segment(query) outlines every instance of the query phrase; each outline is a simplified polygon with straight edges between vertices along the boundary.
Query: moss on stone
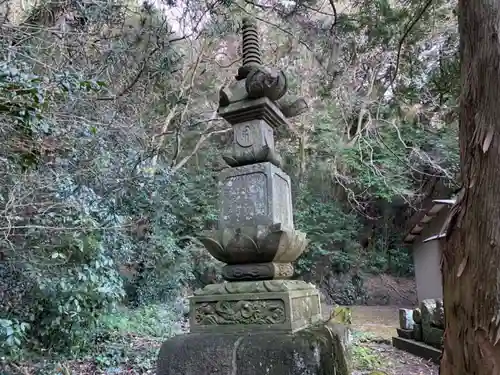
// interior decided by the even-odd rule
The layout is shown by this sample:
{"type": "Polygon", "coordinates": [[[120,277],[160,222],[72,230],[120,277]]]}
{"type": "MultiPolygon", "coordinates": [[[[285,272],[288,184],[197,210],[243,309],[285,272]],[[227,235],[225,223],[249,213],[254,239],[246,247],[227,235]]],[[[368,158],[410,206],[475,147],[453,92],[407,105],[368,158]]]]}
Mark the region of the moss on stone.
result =
{"type": "Polygon", "coordinates": [[[234,333],[222,334],[213,333],[189,334],[175,337],[164,343],[159,354],[157,375],[176,375],[184,373],[205,375],[212,373],[231,373],[237,375],[301,375],[305,374],[316,375],[350,375],[350,365],[341,327],[331,327],[324,324],[319,324],[294,334],[280,333],[263,333],[241,334],[234,333]]]}

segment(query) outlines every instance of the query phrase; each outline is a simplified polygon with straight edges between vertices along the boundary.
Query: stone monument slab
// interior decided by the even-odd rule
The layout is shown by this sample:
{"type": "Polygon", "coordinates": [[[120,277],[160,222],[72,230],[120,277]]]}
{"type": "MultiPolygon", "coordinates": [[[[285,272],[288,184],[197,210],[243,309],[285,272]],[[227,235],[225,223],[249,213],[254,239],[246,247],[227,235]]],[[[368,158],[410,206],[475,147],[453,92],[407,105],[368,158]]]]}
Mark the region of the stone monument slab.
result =
{"type": "Polygon", "coordinates": [[[413,319],[413,310],[411,309],[400,308],[399,311],[399,322],[400,326],[399,328],[406,330],[412,330],[415,323],[413,319]]]}

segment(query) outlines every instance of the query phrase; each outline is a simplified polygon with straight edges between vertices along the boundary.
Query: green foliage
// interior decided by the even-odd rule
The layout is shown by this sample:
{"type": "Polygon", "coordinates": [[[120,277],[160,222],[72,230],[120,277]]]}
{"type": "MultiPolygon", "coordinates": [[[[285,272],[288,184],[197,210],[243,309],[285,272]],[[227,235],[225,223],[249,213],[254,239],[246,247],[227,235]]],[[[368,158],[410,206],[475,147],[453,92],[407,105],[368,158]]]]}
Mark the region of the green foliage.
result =
{"type": "Polygon", "coordinates": [[[26,332],[30,329],[30,325],[24,322],[20,322],[16,319],[12,320],[6,319],[0,319],[0,350],[3,351],[8,352],[14,349],[19,348],[26,337],[26,332]]]}
{"type": "Polygon", "coordinates": [[[98,328],[100,332],[107,333],[114,332],[118,334],[128,333],[138,335],[150,337],[166,338],[178,333],[175,327],[175,322],[179,320],[178,314],[168,305],[148,304],[135,309],[119,307],[109,313],[102,316],[99,322],[98,328]]]}
{"type": "MultiPolygon", "coordinates": [[[[25,328],[28,321],[31,326],[30,334],[37,337],[41,345],[63,348],[73,342],[76,334],[94,324],[100,312],[122,297],[121,281],[116,271],[113,259],[106,253],[96,221],[80,203],[83,194],[68,194],[68,179],[57,179],[53,189],[43,183],[38,186],[34,196],[52,196],[54,206],[68,201],[64,209],[56,211],[47,206],[42,214],[35,209],[28,219],[18,214],[10,218],[4,216],[2,223],[9,223],[17,235],[24,238],[22,245],[34,250],[32,254],[14,251],[6,253],[13,262],[2,270],[6,273],[17,277],[3,280],[4,286],[8,288],[11,299],[7,299],[1,314],[8,321],[19,321],[19,327],[25,328]],[[47,231],[38,230],[45,227],[57,230],[66,226],[85,229],[80,232],[61,232],[55,237],[47,231]],[[16,297],[15,292],[24,297],[18,300],[21,305],[8,306],[16,297]]],[[[2,113],[7,124],[12,124],[14,131],[6,139],[20,141],[30,144],[36,142],[39,137],[50,131],[49,122],[45,115],[51,100],[62,99],[71,92],[99,89],[102,85],[76,79],[71,75],[60,75],[49,77],[39,77],[22,71],[3,62],[0,77],[0,93],[2,113]]],[[[9,209],[8,197],[13,197],[22,192],[21,181],[30,175],[14,175],[15,166],[11,165],[10,174],[4,175],[0,201],[9,209]]],[[[12,250],[13,244],[7,235],[3,240],[3,245],[12,250]]],[[[7,334],[5,342],[20,342],[18,337],[7,334]]],[[[25,158],[18,161],[20,169],[27,166],[25,158]]],[[[39,158],[31,158],[33,168],[40,163],[39,158]]],[[[21,201],[18,208],[25,209],[21,201]]]]}
{"type": "MultiPolygon", "coordinates": [[[[412,258],[406,248],[395,247],[399,242],[400,233],[391,233],[392,239],[385,236],[377,237],[373,246],[368,252],[364,252],[360,246],[359,235],[362,229],[362,223],[356,212],[346,210],[338,202],[322,198],[320,194],[314,194],[304,188],[300,193],[296,203],[296,217],[297,227],[306,233],[310,241],[307,251],[297,262],[299,273],[308,273],[320,267],[325,267],[325,259],[329,273],[334,274],[354,273],[355,277],[363,277],[360,273],[365,272],[377,274],[386,272],[401,276],[412,274],[412,258]]],[[[358,299],[358,290],[360,286],[355,283],[345,284],[345,293],[347,301],[336,301],[349,304],[358,299]]]]}
{"type": "MultiPolygon", "coordinates": [[[[129,366],[142,373],[152,370],[157,341],[177,332],[178,315],[167,308],[187,290],[216,280],[221,264],[210,257],[196,239],[196,234],[217,220],[218,172],[222,145],[228,142],[223,126],[210,115],[217,106],[217,88],[234,74],[220,67],[235,61],[234,34],[247,11],[231,0],[206,9],[205,3],[192,3],[184,18],[194,35],[176,35],[160,12],[149,6],[134,9],[129,3],[98,1],[91,4],[44,2],[30,12],[27,24],[2,28],[0,75],[0,135],[3,141],[0,157],[0,296],[0,346],[11,353],[20,348],[75,354],[94,348],[96,365],[104,369],[129,366]],[[129,343],[139,337],[146,338],[145,351],[131,349],[129,343]],[[180,169],[175,167],[184,157],[194,157],[180,169]],[[204,15],[212,16],[202,27],[204,15]]],[[[298,262],[298,272],[319,282],[337,280],[331,298],[342,304],[361,303],[364,297],[363,278],[366,273],[411,274],[410,254],[401,248],[401,223],[391,222],[402,207],[421,199],[420,188],[427,179],[437,177],[452,186],[459,161],[455,115],[458,81],[457,39],[450,27],[449,5],[438,0],[406,37],[398,63],[398,75],[391,81],[400,38],[421,3],[411,0],[403,6],[383,0],[361,2],[350,14],[339,14],[335,31],[341,48],[335,57],[329,21],[312,16],[302,3],[265,10],[275,20],[263,26],[264,57],[288,71],[290,92],[307,94],[315,110],[293,127],[293,137],[276,140],[278,146],[287,157],[294,191],[296,224],[311,240],[308,251],[298,262]],[[364,232],[372,226],[370,241],[362,245],[364,232]]],[[[362,366],[371,367],[371,353],[359,349],[362,366]]],[[[64,373],[62,364],[53,370],[64,373]]]]}
{"type": "Polygon", "coordinates": [[[307,233],[310,243],[306,254],[297,261],[298,270],[302,272],[309,270],[319,257],[328,255],[331,262],[330,265],[332,271],[337,272],[345,272],[349,271],[356,256],[356,252],[358,245],[356,239],[360,226],[355,215],[343,211],[340,205],[333,201],[327,200],[323,201],[303,188],[296,202],[296,217],[297,227],[301,230],[307,233]]]}
{"type": "Polygon", "coordinates": [[[381,360],[378,354],[371,348],[367,346],[361,344],[355,343],[352,347],[352,355],[353,365],[356,369],[363,370],[374,370],[382,365],[381,360]]]}
{"type": "MultiPolygon", "coordinates": [[[[78,200],[86,198],[84,194],[73,194],[64,197],[65,209],[50,213],[42,212],[33,215],[24,233],[24,244],[34,252],[8,253],[9,259],[17,261],[4,270],[6,277],[3,281],[3,286],[9,290],[2,315],[6,313],[7,320],[14,317],[20,321],[30,323],[31,327],[30,334],[37,338],[39,345],[56,349],[72,349],[72,345],[78,345],[87,338],[81,333],[94,326],[99,316],[123,297],[122,281],[118,273],[115,262],[105,244],[102,232],[94,218],[88,214],[89,206],[85,207],[85,201],[78,205],[78,200]],[[64,225],[75,228],[82,227],[83,231],[50,232],[50,228],[64,228],[64,225]],[[44,232],[35,228],[47,228],[44,232]]],[[[55,199],[58,195],[61,202],[65,194],[64,187],[60,186],[62,190],[52,192],[55,199]]],[[[69,181],[65,181],[65,187],[70,188],[69,181]]]]}

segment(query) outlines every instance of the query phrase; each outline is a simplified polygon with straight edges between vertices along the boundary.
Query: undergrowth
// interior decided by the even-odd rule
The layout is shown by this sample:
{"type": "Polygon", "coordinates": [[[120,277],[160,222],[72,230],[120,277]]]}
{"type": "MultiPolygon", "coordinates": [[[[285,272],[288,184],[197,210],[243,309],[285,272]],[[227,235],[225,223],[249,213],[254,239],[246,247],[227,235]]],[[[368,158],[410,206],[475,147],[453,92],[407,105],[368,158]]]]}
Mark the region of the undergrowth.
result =
{"type": "Polygon", "coordinates": [[[87,333],[94,343],[84,352],[71,352],[61,355],[61,353],[53,354],[48,351],[44,353],[36,353],[25,350],[19,350],[15,353],[11,353],[8,357],[1,356],[0,369],[0,375],[20,375],[24,374],[49,375],[98,375],[102,374],[111,375],[126,374],[130,375],[147,374],[154,374],[155,370],[156,360],[161,343],[169,337],[181,333],[181,325],[177,323],[179,319],[175,312],[163,305],[150,305],[134,309],[120,308],[102,317],[94,331],[87,333]]]}
{"type": "Polygon", "coordinates": [[[353,334],[353,341],[351,351],[351,355],[353,368],[363,371],[374,371],[381,367],[382,365],[381,359],[378,353],[374,349],[367,345],[370,341],[376,338],[373,334],[363,332],[355,331],[353,334]]]}
{"type": "Polygon", "coordinates": [[[359,344],[353,344],[352,349],[352,353],[353,367],[359,370],[375,370],[382,365],[379,355],[377,354],[375,350],[365,345],[359,344]]]}

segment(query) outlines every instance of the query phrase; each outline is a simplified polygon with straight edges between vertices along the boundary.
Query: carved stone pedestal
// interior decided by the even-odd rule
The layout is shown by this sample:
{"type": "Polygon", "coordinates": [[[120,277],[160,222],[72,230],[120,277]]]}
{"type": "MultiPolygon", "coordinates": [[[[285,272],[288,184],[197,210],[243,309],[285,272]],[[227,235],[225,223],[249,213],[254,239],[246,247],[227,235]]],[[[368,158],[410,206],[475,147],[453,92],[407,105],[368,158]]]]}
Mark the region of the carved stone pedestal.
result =
{"type": "Polygon", "coordinates": [[[350,365],[349,344],[341,327],[331,327],[323,324],[319,324],[296,333],[274,332],[244,333],[192,333],[174,337],[163,343],[158,358],[157,375],[213,375],[217,374],[246,375],[346,375],[350,374],[350,365]]]}
{"type": "Polygon", "coordinates": [[[319,292],[313,285],[302,281],[280,280],[269,280],[265,281],[233,282],[210,285],[196,292],[194,296],[190,298],[190,332],[247,332],[270,331],[296,332],[321,320],[321,309],[319,292]]]}

